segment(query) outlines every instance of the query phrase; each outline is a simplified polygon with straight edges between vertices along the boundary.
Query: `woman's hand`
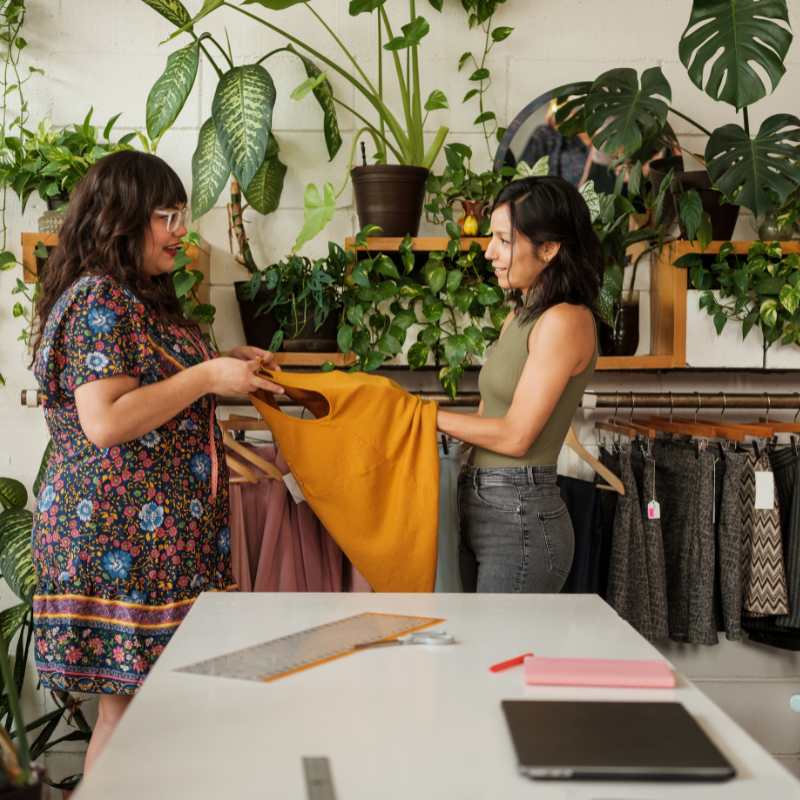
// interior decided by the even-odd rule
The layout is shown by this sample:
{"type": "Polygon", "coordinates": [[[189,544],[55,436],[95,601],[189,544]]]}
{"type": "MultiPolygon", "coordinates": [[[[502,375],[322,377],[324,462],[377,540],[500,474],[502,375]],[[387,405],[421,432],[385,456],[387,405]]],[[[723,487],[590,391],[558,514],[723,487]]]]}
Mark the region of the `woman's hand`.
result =
{"type": "MultiPolygon", "coordinates": [[[[258,371],[266,365],[262,360],[258,359],[245,360],[233,357],[218,357],[205,362],[205,367],[209,370],[210,378],[210,391],[218,395],[226,396],[235,395],[245,395],[260,390],[276,394],[284,394],[284,389],[276,383],[257,375],[258,371]]],[[[267,353],[256,348],[251,348],[261,353],[267,353]]]]}
{"type": "Polygon", "coordinates": [[[247,361],[259,360],[264,368],[279,372],[280,367],[276,362],[275,356],[272,352],[253,346],[243,345],[232,348],[226,355],[231,358],[247,361]]]}

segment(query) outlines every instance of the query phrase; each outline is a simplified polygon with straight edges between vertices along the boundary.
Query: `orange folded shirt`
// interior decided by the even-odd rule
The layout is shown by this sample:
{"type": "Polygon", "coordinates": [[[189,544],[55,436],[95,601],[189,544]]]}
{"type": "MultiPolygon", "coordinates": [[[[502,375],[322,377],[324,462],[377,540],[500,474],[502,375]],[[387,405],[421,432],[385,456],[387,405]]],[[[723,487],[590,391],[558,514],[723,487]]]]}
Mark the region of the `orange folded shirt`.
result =
{"type": "Polygon", "coordinates": [[[437,404],[417,398],[388,378],[360,373],[293,373],[264,371],[260,374],[285,388],[288,396],[311,411],[316,418],[297,418],[280,411],[265,392],[250,395],[250,400],[270,427],[283,455],[312,509],[348,557],[377,592],[433,592],[436,568],[439,489],[439,462],[436,435],[437,404]]]}

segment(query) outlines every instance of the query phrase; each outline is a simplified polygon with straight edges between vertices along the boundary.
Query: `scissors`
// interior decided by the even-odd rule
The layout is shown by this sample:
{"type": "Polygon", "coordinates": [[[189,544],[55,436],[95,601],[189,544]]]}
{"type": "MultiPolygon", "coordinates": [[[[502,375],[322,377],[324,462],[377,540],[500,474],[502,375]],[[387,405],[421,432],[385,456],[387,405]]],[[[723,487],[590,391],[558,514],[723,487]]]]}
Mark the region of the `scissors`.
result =
{"type": "Polygon", "coordinates": [[[389,640],[382,640],[374,642],[368,642],[355,645],[356,650],[366,649],[376,647],[382,647],[400,645],[450,645],[455,644],[455,640],[454,636],[444,631],[420,631],[389,640]]]}

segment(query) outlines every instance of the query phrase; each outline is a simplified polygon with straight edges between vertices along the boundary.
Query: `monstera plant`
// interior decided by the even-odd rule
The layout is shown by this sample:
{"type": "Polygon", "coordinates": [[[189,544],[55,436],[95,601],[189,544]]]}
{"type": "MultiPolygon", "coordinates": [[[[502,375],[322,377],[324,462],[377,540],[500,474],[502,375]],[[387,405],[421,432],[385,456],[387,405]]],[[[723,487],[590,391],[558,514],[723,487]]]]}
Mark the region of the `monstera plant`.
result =
{"type": "Polygon", "coordinates": [[[800,182],[800,118],[788,113],[775,114],[765,119],[754,136],[749,122],[749,107],[775,89],[785,72],[784,64],[792,39],[786,0],[694,0],[689,21],[679,43],[679,56],[692,82],[712,99],[730,104],[741,117],[741,124],[731,122],[712,131],[672,106],[672,90],[660,67],[645,69],[640,78],[633,68],[614,68],[593,80],[571,87],[570,97],[557,113],[557,120],[566,134],[586,130],[597,147],[616,157],[632,161],[648,159],[659,149],[668,131],[667,119],[669,112],[685,120],[709,138],[703,155],[695,155],[706,167],[713,183],[728,202],[751,209],[758,217],[779,206],[800,182]]]}

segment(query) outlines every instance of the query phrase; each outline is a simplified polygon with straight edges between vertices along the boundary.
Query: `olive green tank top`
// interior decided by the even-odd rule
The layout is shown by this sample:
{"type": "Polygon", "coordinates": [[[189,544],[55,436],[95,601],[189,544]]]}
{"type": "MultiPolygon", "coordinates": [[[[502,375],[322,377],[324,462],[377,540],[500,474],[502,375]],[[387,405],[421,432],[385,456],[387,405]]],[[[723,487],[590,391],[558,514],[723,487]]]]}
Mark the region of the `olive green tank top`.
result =
{"type": "MultiPolygon", "coordinates": [[[[504,417],[511,405],[514,393],[528,356],[528,337],[538,318],[521,325],[515,317],[488,351],[486,361],[479,374],[479,391],[484,405],[483,416],[487,418],[504,417]]],[[[549,419],[525,455],[519,458],[502,455],[480,447],[473,449],[472,465],[480,467],[509,467],[555,465],[561,448],[585,389],[594,372],[598,352],[596,344],[594,355],[584,370],[570,378],[549,419]]]]}

